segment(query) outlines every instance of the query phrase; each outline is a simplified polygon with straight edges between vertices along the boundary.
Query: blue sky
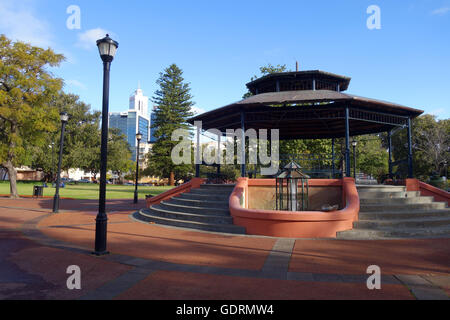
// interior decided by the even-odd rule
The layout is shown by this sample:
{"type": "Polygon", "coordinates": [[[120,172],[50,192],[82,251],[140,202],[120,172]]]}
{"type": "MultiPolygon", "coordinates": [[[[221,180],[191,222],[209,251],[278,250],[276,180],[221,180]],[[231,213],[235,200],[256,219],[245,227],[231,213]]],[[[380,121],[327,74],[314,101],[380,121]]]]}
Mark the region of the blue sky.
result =
{"type": "Polygon", "coordinates": [[[108,31],[120,44],[116,58],[112,64],[110,111],[125,111],[128,107],[128,98],[140,82],[145,94],[151,97],[157,88],[156,81],[160,73],[173,62],[183,69],[185,80],[190,83],[198,110],[210,110],[239,100],[246,91],[245,85],[251,77],[259,73],[259,67],[268,64],[285,64],[291,69],[295,69],[295,61],[299,61],[301,71],[318,69],[352,77],[348,93],[385,100],[424,110],[441,118],[450,118],[450,0],[383,1],[379,0],[311,1],[272,1],[234,0],[220,1],[208,0],[175,1],[59,0],[0,0],[0,32],[11,38],[31,42],[36,45],[49,46],[68,58],[54,73],[66,81],[65,91],[76,93],[95,110],[101,109],[102,67],[94,41],[108,31]],[[78,5],[81,11],[81,29],[70,30],[65,26],[69,15],[65,12],[70,5],[78,5]],[[377,5],[381,11],[381,30],[368,30],[366,23],[370,15],[366,11],[370,5],[377,5]]]}

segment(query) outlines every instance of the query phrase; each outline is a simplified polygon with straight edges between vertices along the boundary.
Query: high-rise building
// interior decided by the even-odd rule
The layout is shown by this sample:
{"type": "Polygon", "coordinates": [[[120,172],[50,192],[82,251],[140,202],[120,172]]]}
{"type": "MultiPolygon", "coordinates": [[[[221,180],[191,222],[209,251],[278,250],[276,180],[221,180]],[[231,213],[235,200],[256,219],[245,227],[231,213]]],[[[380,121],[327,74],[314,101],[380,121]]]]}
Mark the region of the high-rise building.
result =
{"type": "Polygon", "coordinates": [[[148,112],[148,97],[143,95],[143,91],[139,88],[130,96],[129,103],[129,110],[125,112],[115,113],[109,113],[109,126],[117,128],[126,136],[132,152],[132,160],[136,161],[136,152],[137,144],[136,135],[138,131],[142,134],[142,139],[140,143],[139,159],[143,161],[145,160],[145,156],[148,152],[150,147],[150,118],[148,112]]]}

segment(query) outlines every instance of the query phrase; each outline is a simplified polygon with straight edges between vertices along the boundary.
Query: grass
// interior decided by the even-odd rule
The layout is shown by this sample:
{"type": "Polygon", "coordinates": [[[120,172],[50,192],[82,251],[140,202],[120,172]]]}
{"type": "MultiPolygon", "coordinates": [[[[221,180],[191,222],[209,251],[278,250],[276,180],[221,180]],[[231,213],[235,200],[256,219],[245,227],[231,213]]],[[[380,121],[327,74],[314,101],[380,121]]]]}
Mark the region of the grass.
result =
{"type": "MultiPolygon", "coordinates": [[[[63,197],[77,199],[98,199],[99,195],[99,184],[79,184],[77,185],[66,185],[65,188],[60,188],[60,197],[63,197]]],[[[134,186],[112,185],[107,185],[106,198],[109,199],[133,199],[134,195],[134,186]]],[[[138,195],[139,199],[145,199],[145,195],[150,195],[154,196],[173,188],[169,186],[148,187],[142,186],[138,186],[138,195]]],[[[24,196],[31,196],[33,193],[33,185],[42,185],[42,183],[23,183],[19,182],[17,186],[19,195],[24,196]]],[[[9,182],[2,182],[0,185],[0,195],[10,195],[10,187],[9,182]]],[[[55,189],[50,186],[48,188],[44,188],[44,196],[54,197],[55,189]]]]}

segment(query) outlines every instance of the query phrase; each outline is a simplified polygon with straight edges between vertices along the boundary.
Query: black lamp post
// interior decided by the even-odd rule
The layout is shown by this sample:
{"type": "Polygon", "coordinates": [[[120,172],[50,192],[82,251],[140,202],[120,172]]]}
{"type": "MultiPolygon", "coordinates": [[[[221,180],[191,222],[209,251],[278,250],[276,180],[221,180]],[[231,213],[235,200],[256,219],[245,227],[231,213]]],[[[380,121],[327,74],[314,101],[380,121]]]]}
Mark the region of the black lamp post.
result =
{"type": "Polygon", "coordinates": [[[352,142],[354,161],[353,160],[354,164],[353,162],[354,179],[356,180],[356,147],[358,143],[356,140],[353,140],[352,142]]]}
{"type": "Polygon", "coordinates": [[[139,131],[136,135],[137,142],[136,161],[136,179],[135,183],[134,200],[135,205],[138,201],[138,187],[139,169],[139,160],[140,146],[140,142],[142,138],[142,135],[139,131]]]}
{"type": "Polygon", "coordinates": [[[102,117],[101,142],[101,153],[100,176],[99,210],[96,219],[95,248],[95,255],[103,255],[108,253],[106,249],[107,231],[107,220],[105,200],[106,200],[106,184],[107,162],[108,123],[109,95],[110,65],[113,60],[119,43],[110,38],[108,33],[104,39],[97,40],[97,44],[101,58],[103,62],[103,94],[102,117]]]}
{"type": "Polygon", "coordinates": [[[58,213],[59,211],[59,202],[60,198],[59,196],[60,180],[60,176],[62,159],[63,149],[64,137],[65,127],[69,117],[67,113],[63,112],[61,113],[60,114],[60,119],[62,124],[61,131],[60,143],[59,158],[57,174],[56,185],[56,189],[54,197],[53,206],[53,213],[58,213]]]}

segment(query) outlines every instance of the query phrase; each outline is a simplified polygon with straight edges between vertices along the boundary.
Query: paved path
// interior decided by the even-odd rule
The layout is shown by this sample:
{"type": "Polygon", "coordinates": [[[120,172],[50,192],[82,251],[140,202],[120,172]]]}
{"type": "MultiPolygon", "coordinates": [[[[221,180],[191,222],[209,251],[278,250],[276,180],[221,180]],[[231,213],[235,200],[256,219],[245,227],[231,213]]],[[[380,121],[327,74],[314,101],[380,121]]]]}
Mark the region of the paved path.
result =
{"type": "Polygon", "coordinates": [[[0,197],[0,299],[247,299],[449,299],[450,292],[450,239],[365,241],[289,239],[201,232],[136,222],[129,215],[145,203],[133,205],[131,200],[108,200],[108,248],[110,255],[99,257],[92,255],[97,201],[61,200],[61,214],[51,214],[51,199],[28,199],[12,200],[0,197]],[[369,265],[378,265],[381,270],[381,290],[369,290],[366,283],[369,276],[366,272],[369,265]],[[69,290],[66,283],[71,274],[66,273],[67,266],[78,265],[81,271],[81,290],[69,290]]]}

